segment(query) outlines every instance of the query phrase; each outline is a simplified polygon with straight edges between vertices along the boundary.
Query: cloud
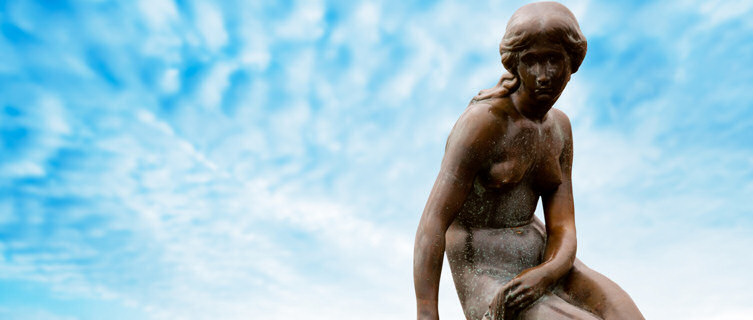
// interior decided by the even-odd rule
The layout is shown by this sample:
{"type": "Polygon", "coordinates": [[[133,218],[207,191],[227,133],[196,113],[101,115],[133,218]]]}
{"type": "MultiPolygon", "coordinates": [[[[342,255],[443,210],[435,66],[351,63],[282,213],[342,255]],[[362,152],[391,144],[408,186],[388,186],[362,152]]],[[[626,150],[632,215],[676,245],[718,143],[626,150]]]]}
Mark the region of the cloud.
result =
{"type": "Polygon", "coordinates": [[[178,11],[173,0],[159,0],[157,1],[139,1],[138,6],[139,9],[143,15],[150,27],[157,31],[161,30],[168,29],[174,21],[179,20],[178,11]]]}
{"type": "Polygon", "coordinates": [[[223,47],[228,42],[228,36],[224,26],[224,23],[221,10],[206,2],[196,2],[194,10],[196,27],[203,38],[205,45],[211,50],[217,50],[223,47]]]}
{"type": "Polygon", "coordinates": [[[314,40],[322,36],[324,32],[323,18],[324,16],[324,9],[322,5],[319,1],[300,1],[294,7],[292,11],[286,19],[276,24],[275,32],[277,37],[281,39],[297,41],[307,41],[314,40]]]}

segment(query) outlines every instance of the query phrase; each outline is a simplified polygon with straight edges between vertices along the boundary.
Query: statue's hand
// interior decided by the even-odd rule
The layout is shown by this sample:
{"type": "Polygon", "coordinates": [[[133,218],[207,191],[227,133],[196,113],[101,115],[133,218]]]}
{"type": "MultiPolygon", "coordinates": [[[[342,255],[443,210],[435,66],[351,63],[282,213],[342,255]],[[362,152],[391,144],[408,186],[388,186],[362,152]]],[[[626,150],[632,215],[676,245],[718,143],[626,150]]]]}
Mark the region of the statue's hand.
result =
{"type": "Polygon", "coordinates": [[[516,313],[528,307],[541,297],[547,290],[552,283],[547,272],[538,268],[532,268],[523,272],[509,282],[500,290],[500,294],[504,294],[504,301],[506,313],[516,313]]]}

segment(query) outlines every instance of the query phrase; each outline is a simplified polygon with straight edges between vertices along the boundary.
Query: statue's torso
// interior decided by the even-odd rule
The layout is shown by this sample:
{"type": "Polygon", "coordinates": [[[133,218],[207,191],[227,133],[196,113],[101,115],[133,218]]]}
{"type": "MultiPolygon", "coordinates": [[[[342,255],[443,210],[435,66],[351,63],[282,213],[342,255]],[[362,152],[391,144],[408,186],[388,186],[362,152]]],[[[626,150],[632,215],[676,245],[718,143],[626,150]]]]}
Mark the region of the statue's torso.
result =
{"type": "Polygon", "coordinates": [[[544,121],[536,123],[523,119],[504,119],[505,128],[500,128],[489,157],[476,176],[472,187],[459,214],[446,233],[446,250],[457,289],[466,310],[476,300],[482,305],[470,307],[485,308],[484,301],[493,293],[485,288],[491,285],[496,288],[505,283],[523,270],[540,264],[545,245],[545,231],[541,224],[533,223],[534,212],[540,195],[556,189],[563,179],[560,162],[565,136],[553,112],[559,111],[550,111],[544,121]]]}

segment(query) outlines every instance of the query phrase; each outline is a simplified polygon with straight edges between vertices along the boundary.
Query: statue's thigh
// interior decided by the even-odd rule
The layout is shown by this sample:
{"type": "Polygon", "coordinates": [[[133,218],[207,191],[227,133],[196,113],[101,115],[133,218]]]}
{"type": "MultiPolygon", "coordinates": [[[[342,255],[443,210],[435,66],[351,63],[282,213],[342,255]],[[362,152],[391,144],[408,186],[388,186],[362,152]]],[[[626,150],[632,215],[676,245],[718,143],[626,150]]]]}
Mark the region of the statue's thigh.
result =
{"type": "Polygon", "coordinates": [[[601,318],[606,319],[643,319],[642,315],[630,297],[614,282],[597,272],[592,270],[576,259],[572,269],[564,278],[561,284],[555,291],[556,294],[572,304],[592,312],[601,318]]]}
{"type": "Polygon", "coordinates": [[[550,320],[565,319],[592,320],[599,320],[599,318],[592,314],[567,302],[560,297],[554,294],[548,293],[530,307],[519,314],[517,319],[524,320],[529,320],[552,319],[550,320]]]}
{"type": "Polygon", "coordinates": [[[483,275],[473,277],[471,281],[467,281],[468,284],[462,294],[462,302],[466,319],[471,320],[479,320],[483,318],[489,309],[490,304],[494,297],[504,285],[507,279],[502,279],[495,277],[483,275]]]}
{"type": "MultiPolygon", "coordinates": [[[[520,312],[515,319],[522,320],[538,320],[545,319],[550,320],[566,319],[601,320],[591,313],[574,305],[553,293],[548,292],[528,308],[520,312]]],[[[491,314],[502,314],[490,309],[490,304],[494,297],[502,287],[505,282],[500,282],[496,279],[490,277],[479,282],[467,293],[469,298],[463,304],[466,317],[469,320],[492,320],[491,314]]]]}

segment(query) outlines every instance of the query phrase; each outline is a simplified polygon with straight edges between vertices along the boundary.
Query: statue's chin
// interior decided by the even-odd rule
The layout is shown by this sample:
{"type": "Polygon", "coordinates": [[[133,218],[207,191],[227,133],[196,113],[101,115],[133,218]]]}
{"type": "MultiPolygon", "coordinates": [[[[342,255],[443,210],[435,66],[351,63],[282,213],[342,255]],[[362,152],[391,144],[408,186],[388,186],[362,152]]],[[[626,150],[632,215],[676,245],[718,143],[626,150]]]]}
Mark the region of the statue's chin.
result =
{"type": "Polygon", "coordinates": [[[556,98],[558,96],[553,93],[538,93],[540,94],[536,94],[535,99],[536,101],[544,103],[548,103],[553,102],[556,98]]]}

